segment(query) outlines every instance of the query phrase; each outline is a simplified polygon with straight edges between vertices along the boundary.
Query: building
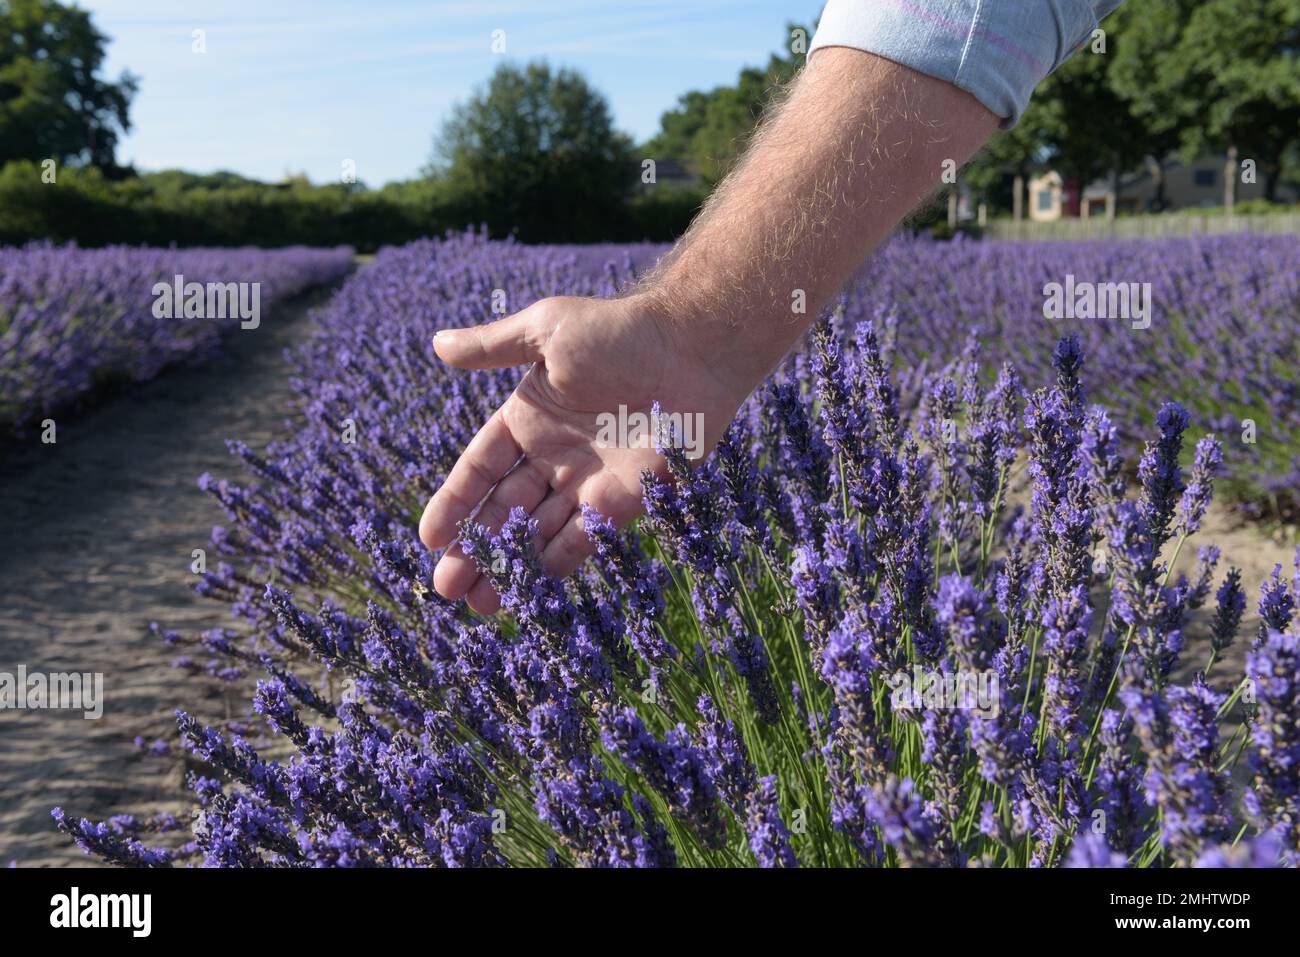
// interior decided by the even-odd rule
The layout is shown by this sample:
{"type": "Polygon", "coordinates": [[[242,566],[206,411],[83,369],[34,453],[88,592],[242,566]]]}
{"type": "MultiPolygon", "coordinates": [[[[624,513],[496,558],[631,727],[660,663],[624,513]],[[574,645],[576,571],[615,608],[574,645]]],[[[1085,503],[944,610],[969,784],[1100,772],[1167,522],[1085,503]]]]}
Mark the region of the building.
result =
{"type": "Polygon", "coordinates": [[[695,163],[691,161],[672,158],[666,158],[661,160],[654,160],[653,175],[653,182],[647,182],[649,170],[645,164],[652,160],[638,160],[635,165],[635,181],[640,192],[645,192],[657,183],[680,188],[701,186],[703,182],[695,163]]]}
{"type": "MultiPolygon", "coordinates": [[[[1029,180],[1029,219],[1036,221],[1052,221],[1070,216],[1088,217],[1105,215],[1111,186],[1108,180],[1096,180],[1080,192],[1073,183],[1050,170],[1029,180]]],[[[1164,183],[1164,209],[1223,206],[1224,202],[1225,159],[1221,156],[1205,156],[1188,165],[1178,161],[1167,161],[1161,171],[1164,183]]],[[[1157,212],[1158,183],[1153,168],[1148,168],[1121,176],[1114,193],[1115,212],[1157,212]]],[[[1264,185],[1260,176],[1254,183],[1236,183],[1236,203],[1264,198],[1264,185]]],[[[1282,203],[1300,203],[1300,191],[1286,184],[1279,184],[1275,198],[1282,203]]]]}
{"type": "Polygon", "coordinates": [[[1067,181],[1058,173],[1052,169],[1042,174],[1031,178],[1029,182],[1029,218],[1034,221],[1053,221],[1066,216],[1077,215],[1077,197],[1072,182],[1067,181]]]}

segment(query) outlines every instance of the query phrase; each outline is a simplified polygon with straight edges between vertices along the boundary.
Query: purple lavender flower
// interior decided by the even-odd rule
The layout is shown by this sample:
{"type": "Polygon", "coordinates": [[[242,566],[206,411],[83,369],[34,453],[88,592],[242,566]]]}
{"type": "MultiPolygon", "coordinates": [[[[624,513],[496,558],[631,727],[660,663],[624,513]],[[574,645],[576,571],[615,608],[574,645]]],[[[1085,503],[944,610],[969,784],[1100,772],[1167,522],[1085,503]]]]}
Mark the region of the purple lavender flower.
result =
{"type": "Polygon", "coordinates": [[[1285,866],[1285,844],[1276,831],[1271,830],[1233,844],[1223,843],[1207,848],[1191,866],[1198,868],[1273,868],[1285,866]]]}
{"type": "Polygon", "coordinates": [[[77,400],[93,394],[109,381],[145,382],[179,361],[209,358],[216,352],[224,335],[239,327],[239,317],[163,318],[155,313],[154,283],[163,281],[169,288],[178,273],[188,281],[259,282],[262,308],[272,307],[308,288],[335,281],[351,268],[352,249],[151,249],[117,246],[89,250],[34,242],[24,247],[0,249],[0,432],[14,431],[45,414],[68,411],[77,400]]]}
{"type": "Polygon", "coordinates": [[[1060,339],[1052,353],[1052,359],[1057,375],[1057,387],[1070,411],[1072,427],[1077,431],[1081,426],[1084,407],[1084,400],[1080,374],[1084,361],[1084,354],[1077,336],[1071,335],[1060,339]]]}
{"type": "Polygon", "coordinates": [[[861,322],[856,331],[856,351],[859,361],[859,378],[856,387],[865,398],[864,408],[871,414],[875,430],[879,432],[885,445],[894,448],[898,447],[900,436],[900,417],[897,393],[889,377],[886,358],[882,351],[876,327],[876,319],[861,322]]]}
{"type": "MultiPolygon", "coordinates": [[[[1157,413],[1157,423],[1160,433],[1159,441],[1148,444],[1139,463],[1138,474],[1143,490],[1141,503],[1142,515],[1158,549],[1167,540],[1178,497],[1183,491],[1182,473],[1178,463],[1183,435],[1190,422],[1187,411],[1176,402],[1168,402],[1157,413]]],[[[1204,496],[1198,490],[1187,504],[1190,509],[1204,496]]]]}
{"type": "Polygon", "coordinates": [[[1296,707],[1300,696],[1300,635],[1272,632],[1247,658],[1247,672],[1253,687],[1257,712],[1250,731],[1249,763],[1255,777],[1246,797],[1246,809],[1266,827],[1276,822],[1277,834],[1291,853],[1300,852],[1300,710],[1296,707]]]}
{"type": "Polygon", "coordinates": [[[172,854],[164,849],[148,848],[135,838],[119,836],[109,824],[96,824],[86,819],[72,819],[60,808],[55,807],[51,814],[58,828],[67,835],[89,854],[95,854],[110,863],[131,867],[143,867],[154,868],[171,866],[172,854]]]}
{"type": "Polygon", "coordinates": [[[1065,864],[1066,868],[1127,868],[1127,860],[1124,854],[1112,850],[1108,844],[1105,835],[1089,832],[1076,837],[1065,864]]]}
{"type": "Polygon", "coordinates": [[[770,868],[777,867],[791,868],[798,866],[798,861],[790,845],[790,833],[781,816],[774,775],[760,779],[758,789],[749,802],[749,814],[747,822],[748,843],[760,867],[770,868]]]}
{"type": "Polygon", "coordinates": [[[1295,596],[1289,591],[1287,583],[1281,579],[1281,564],[1275,564],[1273,571],[1262,587],[1257,608],[1261,621],[1259,634],[1254,644],[1257,649],[1270,631],[1285,631],[1290,625],[1295,614],[1296,603],[1295,596]]]}
{"type": "Polygon", "coordinates": [[[756,773],[744,746],[743,740],[733,721],[723,718],[708,694],[700,696],[698,707],[701,720],[702,756],[710,779],[736,815],[744,814],[747,802],[756,787],[756,773]]]}
{"type": "Polygon", "coordinates": [[[1216,609],[1211,628],[1211,642],[1213,651],[1216,655],[1227,649],[1234,641],[1245,610],[1246,597],[1241,585],[1241,571],[1235,567],[1230,569],[1223,583],[1216,593],[1216,609]]]}
{"type": "Polygon", "coordinates": [[[1099,797],[1098,807],[1104,814],[1105,836],[1110,845],[1130,854],[1137,850],[1144,838],[1146,802],[1142,793],[1141,770],[1126,746],[1131,732],[1132,722],[1124,718],[1118,710],[1108,709],[1101,715],[1099,739],[1102,747],[1095,782],[1095,790],[1099,797]]]}
{"type": "Polygon", "coordinates": [[[955,863],[951,846],[917,796],[914,782],[910,779],[891,777],[870,791],[866,795],[866,813],[881,829],[885,840],[897,855],[900,865],[906,867],[938,866],[955,863]]]}
{"type": "Polygon", "coordinates": [[[635,539],[618,532],[612,523],[585,503],[582,508],[584,530],[596,547],[600,572],[611,588],[616,589],[626,621],[626,638],[646,663],[658,664],[676,657],[676,649],[666,642],[659,632],[657,622],[665,609],[660,572],[647,559],[635,539]]]}
{"type": "Polygon", "coordinates": [[[1189,535],[1197,533],[1213,493],[1214,477],[1222,463],[1222,445],[1212,436],[1206,436],[1197,443],[1191,479],[1184,490],[1178,506],[1182,530],[1189,535]]]}
{"type": "Polygon", "coordinates": [[[662,742],[648,732],[640,718],[630,707],[610,711],[602,719],[602,741],[608,750],[619,755],[633,768],[643,775],[653,788],[661,794],[679,816],[694,829],[707,846],[716,847],[724,840],[725,832],[717,801],[717,793],[705,753],[693,744],[683,725],[669,729],[662,742]]]}
{"type": "MultiPolygon", "coordinates": [[[[625,287],[632,267],[589,260],[625,252],[523,247],[470,234],[385,250],[341,289],[294,360],[294,428],[265,449],[229,444],[244,480],[201,479],[230,518],[211,535],[212,561],[197,590],[230,606],[235,622],[197,635],[154,629],[192,668],[253,699],[222,723],[181,716],[182,741],[216,778],[192,779],[197,814],[190,845],[162,850],[144,846],[177,823],[125,816],[64,827],[93,853],[124,863],[202,863],[225,866],[652,866],[759,863],[800,864],[1021,865],[1231,861],[1246,853],[1226,844],[1240,829],[1217,735],[1221,696],[1202,681],[1178,687],[1176,658],[1213,586],[1217,551],[1202,548],[1195,572],[1171,578],[1160,556],[1168,537],[1201,525],[1220,456],[1252,498],[1294,508],[1295,468],[1266,447],[1201,439],[1184,488],[1177,455],[1185,431],[1237,430],[1238,421],[1166,405],[1139,468],[1140,498],[1129,499],[1125,458],[1142,438],[1133,418],[1083,406],[1086,392],[1124,411],[1154,392],[1184,395],[1190,366],[1204,384],[1196,409],[1271,407],[1279,434],[1300,434],[1300,403],[1274,367],[1293,330],[1296,237],[1236,237],[1070,249],[896,240],[881,250],[823,327],[742,408],[712,459],[693,464],[665,448],[670,479],[648,476],[643,491],[650,519],[621,534],[587,507],[582,512],[598,554],[567,583],[548,580],[537,567],[530,517],[515,512],[497,534],[469,522],[460,543],[503,594],[505,615],[487,621],[431,590],[432,559],[415,537],[413,517],[484,420],[518,384],[520,369],[459,371],[431,361],[427,341],[434,330],[489,321],[493,289],[506,288],[513,308],[553,293],[606,297],[625,287]],[[1038,270],[1075,268],[1070,256],[1102,275],[1112,263],[1159,265],[1159,300],[1181,316],[1199,355],[1149,349],[1099,323],[1060,343],[1014,286],[1038,270]],[[993,710],[895,707],[893,684],[914,666],[935,675],[992,671],[999,681],[993,710]],[[1239,278],[1229,308],[1253,310],[1241,336],[1214,334],[1224,299],[1199,301],[1192,261],[1239,278]],[[1011,342],[1028,381],[1050,387],[1027,398],[1008,364],[985,391],[978,356],[1011,342]],[[1032,500],[1000,514],[1017,489],[1020,450],[1028,450],[1032,500]],[[938,256],[961,267],[962,283],[933,284],[938,256]],[[1114,578],[1104,618],[1091,609],[1099,584],[1114,578]],[[364,425],[351,444],[340,439],[345,418],[364,425]],[[781,801],[807,812],[786,826],[781,801]]],[[[1259,602],[1265,623],[1247,700],[1250,853],[1269,859],[1268,841],[1293,840],[1293,653],[1267,630],[1293,627],[1295,587],[1277,572],[1259,602]]],[[[1216,655],[1239,628],[1246,595],[1230,571],[1210,631],[1216,655]]],[[[16,281],[0,268],[0,329],[16,281]]]]}
{"type": "Polygon", "coordinates": [[[1197,674],[1191,687],[1173,687],[1161,694],[1129,686],[1121,690],[1121,697],[1133,720],[1149,763],[1144,784],[1150,801],[1163,811],[1161,842],[1179,861],[1191,862],[1206,844],[1223,840],[1227,830],[1227,781],[1218,766],[1217,712],[1226,697],[1214,691],[1197,674]]]}

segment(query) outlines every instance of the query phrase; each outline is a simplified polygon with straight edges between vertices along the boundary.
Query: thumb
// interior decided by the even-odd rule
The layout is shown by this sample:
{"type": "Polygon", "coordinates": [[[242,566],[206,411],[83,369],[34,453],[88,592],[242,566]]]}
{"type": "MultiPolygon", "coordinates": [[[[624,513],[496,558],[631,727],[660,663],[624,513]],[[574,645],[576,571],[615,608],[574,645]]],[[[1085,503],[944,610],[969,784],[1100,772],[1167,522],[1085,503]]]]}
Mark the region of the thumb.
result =
{"type": "Polygon", "coordinates": [[[542,357],[541,350],[554,327],[555,322],[546,320],[554,312],[544,307],[548,300],[542,300],[509,317],[477,327],[438,330],[432,342],[439,358],[451,365],[465,369],[482,369],[508,367],[539,361],[542,357]]]}

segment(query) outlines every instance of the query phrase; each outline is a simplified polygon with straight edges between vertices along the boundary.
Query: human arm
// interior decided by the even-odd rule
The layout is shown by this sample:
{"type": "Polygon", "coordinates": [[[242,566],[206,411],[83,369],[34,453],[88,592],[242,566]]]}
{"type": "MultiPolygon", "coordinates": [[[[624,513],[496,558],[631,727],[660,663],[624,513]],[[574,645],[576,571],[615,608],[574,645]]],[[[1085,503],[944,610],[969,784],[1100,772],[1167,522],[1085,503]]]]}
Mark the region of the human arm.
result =
{"type": "MultiPolygon", "coordinates": [[[[538,523],[543,568],[552,575],[568,574],[590,551],[578,506],[587,502],[621,526],[641,512],[640,473],[663,467],[653,449],[609,448],[597,441],[597,416],[625,407],[645,412],[656,399],[666,411],[703,415],[705,449],[716,444],[740,405],[798,340],[821,307],[914,206],[939,184],[944,160],[962,164],[996,127],[1000,119],[970,94],[946,82],[861,50],[830,46],[815,53],[783,103],[752,141],[743,159],[706,205],[687,234],[634,293],[611,301],[551,297],[493,324],[438,335],[434,344],[440,359],[466,369],[534,363],[516,390],[475,437],[425,510],[420,527],[423,543],[435,550],[453,544],[458,524],[483,500],[477,521],[497,529],[513,506],[523,507],[538,523]],[[803,291],[804,312],[791,309],[797,289],[803,291]]],[[[452,546],[437,565],[433,585],[446,598],[468,597],[471,607],[488,614],[499,606],[495,595],[469,559],[452,546]]]]}

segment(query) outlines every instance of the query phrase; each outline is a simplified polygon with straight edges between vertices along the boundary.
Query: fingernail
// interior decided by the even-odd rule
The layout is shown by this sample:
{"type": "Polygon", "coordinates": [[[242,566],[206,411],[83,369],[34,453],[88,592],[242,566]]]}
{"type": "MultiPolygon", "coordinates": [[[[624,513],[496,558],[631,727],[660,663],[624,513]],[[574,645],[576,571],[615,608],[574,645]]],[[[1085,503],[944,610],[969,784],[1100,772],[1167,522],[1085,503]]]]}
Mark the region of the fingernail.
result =
{"type": "Polygon", "coordinates": [[[434,339],[447,338],[461,331],[457,329],[440,329],[435,334],[434,339]]]}

